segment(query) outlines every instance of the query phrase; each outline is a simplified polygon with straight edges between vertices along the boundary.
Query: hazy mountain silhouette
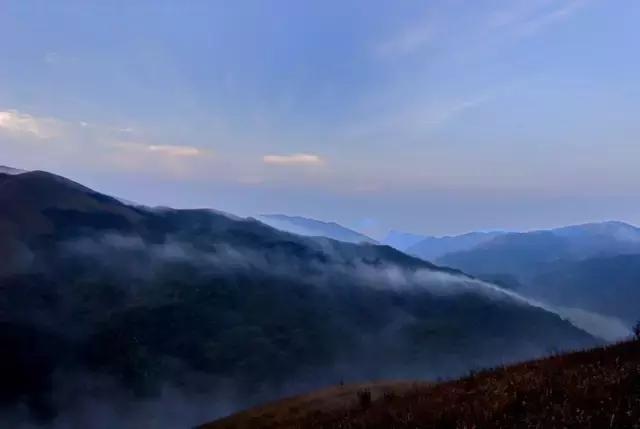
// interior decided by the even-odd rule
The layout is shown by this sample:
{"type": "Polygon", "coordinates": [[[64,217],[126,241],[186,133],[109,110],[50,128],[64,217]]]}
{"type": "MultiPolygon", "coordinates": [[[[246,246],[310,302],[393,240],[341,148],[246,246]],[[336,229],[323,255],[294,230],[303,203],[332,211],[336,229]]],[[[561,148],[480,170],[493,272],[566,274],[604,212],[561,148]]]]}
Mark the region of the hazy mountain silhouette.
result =
{"type": "MultiPolygon", "coordinates": [[[[152,415],[180,415],[185,426],[261,401],[343,380],[352,381],[386,378],[429,378],[459,374],[469,369],[541,355],[556,350],[594,344],[594,338],[536,304],[453,270],[439,267],[385,246],[352,244],[325,238],[310,238],[279,231],[253,219],[241,219],[210,210],[151,209],[129,205],[51,173],[35,171],[16,175],[0,175],[0,251],[4,262],[0,270],[0,341],[4,347],[0,359],[0,405],[13,414],[25,409],[42,421],[71,418],[81,426],[98,406],[110,427],[138,427],[152,415]]],[[[170,421],[154,420],[157,426],[171,427],[170,421]]]]}
{"type": "Polygon", "coordinates": [[[554,304],[577,307],[619,317],[630,324],[637,315],[637,309],[631,308],[640,295],[640,273],[637,266],[640,249],[640,229],[621,222],[605,222],[572,226],[544,231],[505,234],[470,250],[451,253],[435,260],[440,264],[453,267],[483,278],[496,280],[505,276],[515,284],[520,292],[554,304]]]}
{"type": "Polygon", "coordinates": [[[548,230],[519,233],[510,233],[502,235],[467,251],[452,252],[437,259],[438,263],[460,269],[475,275],[482,275],[499,273],[514,275],[527,284],[535,273],[546,264],[562,260],[578,260],[598,256],[640,253],[640,230],[633,226],[619,222],[605,222],[580,225],[548,230]]]}
{"type": "Polygon", "coordinates": [[[364,243],[377,244],[377,241],[360,233],[342,226],[334,222],[326,222],[298,216],[290,216],[279,214],[271,214],[267,215],[262,215],[258,216],[258,220],[277,229],[305,236],[311,236],[324,237],[346,242],[355,243],[364,243]]]}
{"type": "Polygon", "coordinates": [[[613,315],[621,318],[630,326],[638,320],[638,304],[640,300],[640,254],[621,255],[598,257],[575,261],[562,260],[547,265],[536,274],[526,292],[559,305],[571,306],[585,309],[603,314],[613,315]]]}
{"type": "Polygon", "coordinates": [[[455,236],[433,237],[427,237],[405,249],[406,253],[419,257],[426,260],[432,261],[451,253],[469,250],[488,242],[495,238],[505,234],[504,232],[472,232],[470,233],[455,236]]]}
{"type": "Polygon", "coordinates": [[[430,237],[422,235],[392,230],[387,235],[382,242],[382,243],[390,246],[402,251],[405,251],[412,246],[430,237]]]}

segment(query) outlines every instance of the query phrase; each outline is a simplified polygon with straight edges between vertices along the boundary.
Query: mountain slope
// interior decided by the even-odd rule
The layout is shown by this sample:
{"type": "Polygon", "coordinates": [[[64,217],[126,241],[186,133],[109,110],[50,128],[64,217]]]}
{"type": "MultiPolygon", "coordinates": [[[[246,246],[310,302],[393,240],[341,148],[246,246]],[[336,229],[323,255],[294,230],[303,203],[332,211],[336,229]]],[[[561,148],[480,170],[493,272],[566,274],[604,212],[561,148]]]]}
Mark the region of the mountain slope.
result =
{"type": "Polygon", "coordinates": [[[637,427],[640,420],[640,379],[637,371],[640,366],[640,342],[634,341],[603,348],[570,354],[474,374],[460,380],[430,386],[417,384],[412,386],[408,383],[385,384],[382,393],[376,392],[376,386],[370,389],[372,401],[369,405],[360,398],[362,389],[336,388],[332,391],[291,399],[241,413],[203,426],[199,429],[292,428],[328,429],[339,428],[459,428],[464,427],[505,429],[510,428],[560,428],[591,429],[610,428],[623,429],[637,427]]]}
{"type": "Polygon", "coordinates": [[[410,247],[427,238],[426,236],[398,231],[390,231],[384,239],[382,243],[388,245],[401,251],[404,251],[410,247]]]}
{"type": "Polygon", "coordinates": [[[640,253],[640,229],[620,222],[605,222],[603,223],[579,225],[551,230],[503,235],[471,250],[447,254],[435,261],[440,264],[453,267],[482,278],[495,280],[506,277],[516,284],[518,291],[549,303],[600,312],[623,319],[630,324],[633,320],[633,310],[630,306],[638,297],[638,277],[636,255],[640,253]]]}
{"type": "Polygon", "coordinates": [[[614,315],[621,318],[631,326],[639,316],[638,304],[640,300],[640,255],[618,255],[614,256],[592,258],[576,261],[558,261],[547,266],[536,275],[527,291],[557,305],[573,306],[604,314],[614,315]]]}
{"type": "Polygon", "coordinates": [[[640,230],[632,226],[618,222],[607,222],[598,224],[588,224],[543,231],[536,231],[524,233],[510,233],[496,238],[471,250],[451,253],[437,259],[438,263],[457,268],[475,275],[501,273],[514,275],[526,282],[530,280],[532,275],[542,266],[560,260],[577,260],[599,256],[640,253],[640,230]]]}
{"type": "Polygon", "coordinates": [[[290,216],[278,214],[258,215],[259,220],[277,229],[304,236],[320,236],[351,243],[365,243],[376,244],[377,242],[371,238],[333,222],[325,222],[297,216],[290,216]]]}
{"type": "Polygon", "coordinates": [[[518,297],[450,269],[441,268],[385,246],[351,244],[324,238],[310,238],[279,231],[252,219],[239,219],[208,210],[149,209],[130,206],[58,176],[42,172],[0,177],[0,247],[12,263],[3,265],[0,274],[0,320],[4,352],[0,356],[0,378],[6,380],[0,392],[0,406],[17,413],[25,403],[33,416],[46,421],[71,418],[81,426],[95,426],[88,410],[105,409],[104,427],[141,427],[153,416],[167,416],[151,426],[186,426],[260,402],[344,380],[352,383],[381,378],[430,378],[459,374],[471,368],[543,355],[551,350],[580,347],[596,341],[555,314],[518,297]]]}

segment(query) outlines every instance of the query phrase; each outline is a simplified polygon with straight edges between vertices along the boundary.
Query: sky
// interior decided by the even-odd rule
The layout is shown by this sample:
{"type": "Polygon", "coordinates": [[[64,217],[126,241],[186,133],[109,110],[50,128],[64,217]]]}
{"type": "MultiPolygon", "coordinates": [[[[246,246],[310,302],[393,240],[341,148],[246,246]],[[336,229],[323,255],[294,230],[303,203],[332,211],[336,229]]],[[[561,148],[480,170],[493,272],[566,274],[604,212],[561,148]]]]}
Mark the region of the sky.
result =
{"type": "Polygon", "coordinates": [[[429,1],[333,0],[145,1],[0,0],[0,164],[61,174],[106,193],[144,204],[180,207],[210,207],[244,216],[278,212],[334,221],[380,238],[391,229],[434,235],[462,233],[473,230],[525,230],[612,219],[640,224],[640,54],[640,2],[633,0],[439,0],[429,1]]]}

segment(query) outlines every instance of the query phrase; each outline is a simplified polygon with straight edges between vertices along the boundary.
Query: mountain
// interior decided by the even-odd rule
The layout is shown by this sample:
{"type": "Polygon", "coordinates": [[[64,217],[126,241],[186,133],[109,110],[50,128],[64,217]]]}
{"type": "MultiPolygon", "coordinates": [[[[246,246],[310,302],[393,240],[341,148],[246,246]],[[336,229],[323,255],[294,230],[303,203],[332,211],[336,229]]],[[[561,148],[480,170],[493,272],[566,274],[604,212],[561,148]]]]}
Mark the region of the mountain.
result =
{"type": "Polygon", "coordinates": [[[0,175],[0,345],[0,422],[9,427],[20,427],[27,413],[40,424],[100,428],[185,427],[265,401],[343,381],[351,383],[370,380],[449,377],[479,368],[594,344],[599,341],[545,307],[452,269],[439,267],[386,246],[347,243],[330,239],[304,237],[275,229],[253,219],[240,219],[207,209],[185,210],[131,206],[62,177],[38,170],[17,175],[0,175]]]}
{"type": "Polygon", "coordinates": [[[640,229],[632,225],[623,222],[615,221],[610,221],[599,223],[591,223],[560,228],[551,231],[558,236],[576,239],[585,239],[591,242],[595,246],[601,246],[602,242],[607,243],[615,243],[620,244],[627,243],[636,243],[640,242],[640,229]]]}
{"type": "Polygon", "coordinates": [[[469,250],[488,242],[495,238],[505,234],[504,232],[473,232],[456,236],[432,237],[426,237],[422,240],[408,247],[405,252],[411,255],[419,257],[425,260],[432,261],[450,253],[459,252],[469,250]]]}
{"type": "Polygon", "coordinates": [[[319,237],[325,237],[341,241],[352,243],[364,243],[377,244],[376,240],[357,232],[342,226],[334,222],[327,222],[296,216],[290,216],[278,214],[272,214],[268,215],[262,215],[258,216],[258,220],[277,229],[304,236],[319,237]]]}
{"type": "Polygon", "coordinates": [[[640,254],[598,257],[575,261],[557,261],[546,266],[535,275],[527,292],[558,305],[570,306],[619,317],[630,326],[640,319],[640,309],[638,305],[640,301],[640,254]]]}
{"type": "Polygon", "coordinates": [[[640,341],[635,340],[604,348],[589,350],[472,374],[462,379],[430,385],[424,383],[396,382],[379,383],[369,386],[342,386],[284,400],[242,412],[221,420],[200,426],[199,429],[247,429],[259,427],[266,429],[320,428],[325,429],[352,428],[486,428],[505,429],[518,428],[529,429],[538,428],[623,429],[636,427],[640,418],[640,393],[637,368],[640,361],[640,341]]]}
{"type": "Polygon", "coordinates": [[[450,253],[437,259],[438,263],[461,269],[472,274],[479,275],[500,273],[514,275],[526,283],[537,270],[546,264],[561,260],[577,260],[599,256],[640,253],[640,230],[633,226],[619,222],[605,222],[566,227],[557,229],[519,233],[511,233],[502,235],[470,250],[450,253]]]}
{"type": "Polygon", "coordinates": [[[601,311],[605,314],[618,317],[629,323],[638,317],[628,303],[635,302],[640,292],[640,272],[636,269],[637,257],[640,252],[640,229],[621,222],[605,222],[573,226],[545,231],[505,234],[470,250],[451,253],[436,259],[437,263],[456,268],[485,279],[510,278],[517,287],[518,291],[556,305],[562,305],[594,311],[601,311]]]}
{"type": "Polygon", "coordinates": [[[404,251],[410,247],[427,238],[426,236],[398,231],[391,230],[387,235],[382,242],[383,244],[388,245],[401,251],[404,251]]]}

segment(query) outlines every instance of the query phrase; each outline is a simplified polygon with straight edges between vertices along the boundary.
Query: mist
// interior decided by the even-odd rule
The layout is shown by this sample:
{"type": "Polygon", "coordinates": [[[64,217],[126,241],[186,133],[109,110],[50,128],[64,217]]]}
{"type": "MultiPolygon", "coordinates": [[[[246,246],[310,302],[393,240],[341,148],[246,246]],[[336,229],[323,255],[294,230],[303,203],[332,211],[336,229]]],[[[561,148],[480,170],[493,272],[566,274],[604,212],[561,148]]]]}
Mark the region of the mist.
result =
{"type": "Polygon", "coordinates": [[[368,287],[407,293],[427,293],[439,296],[454,296],[462,294],[477,294],[493,300],[536,307],[554,314],[596,337],[608,341],[614,341],[626,338],[632,334],[630,327],[616,317],[603,315],[581,309],[556,306],[460,273],[451,273],[426,269],[410,269],[393,264],[372,265],[363,261],[352,262],[347,265],[338,262],[342,257],[333,246],[334,240],[316,237],[313,241],[334,264],[329,264],[317,260],[305,261],[293,260],[290,255],[279,253],[269,253],[238,247],[224,243],[213,247],[212,251],[203,251],[186,242],[171,239],[161,244],[148,244],[139,236],[129,236],[114,234],[108,234],[96,238],[79,240],[64,244],[68,251],[99,258],[102,264],[113,265],[119,263],[118,267],[122,269],[122,261],[141,260],[140,254],[133,258],[122,254],[128,252],[142,252],[146,264],[127,267],[127,275],[149,280],[154,276],[161,276],[161,267],[171,263],[187,263],[196,265],[203,270],[229,272],[254,269],[269,271],[281,276],[296,278],[304,273],[306,279],[316,286],[329,287],[333,276],[349,277],[354,284],[360,284],[368,287]],[[120,255],[117,261],[111,255],[120,255]]]}
{"type": "Polygon", "coordinates": [[[137,234],[85,234],[61,240],[48,249],[28,249],[30,274],[35,280],[15,274],[7,278],[23,283],[6,298],[23,304],[18,308],[5,307],[8,320],[18,323],[33,323],[58,337],[66,358],[55,366],[40,405],[26,402],[10,408],[1,420],[12,422],[13,427],[89,428],[189,427],[259,403],[331,385],[385,379],[438,379],[454,377],[467,371],[542,356],[560,348],[573,348],[592,341],[564,323],[555,311],[518,295],[452,270],[442,270],[383,246],[346,244],[323,238],[303,238],[249,222],[263,234],[271,234],[277,240],[256,246],[255,239],[193,239],[169,234],[160,239],[137,234]],[[229,373],[219,373],[201,358],[225,359],[226,349],[249,365],[246,370],[231,363],[229,373]],[[544,340],[517,330],[528,329],[528,317],[559,329],[544,340]],[[300,356],[283,354],[275,344],[281,343],[301,349],[300,356]],[[501,334],[505,320],[485,318],[495,313],[507,320],[523,319],[501,334]],[[267,374],[262,363],[250,360],[254,354],[270,362],[267,374]],[[36,424],[19,426],[27,414],[36,419],[36,424]],[[483,317],[485,326],[474,326],[475,317],[483,317]],[[439,330],[452,331],[441,338],[439,330]]]}

